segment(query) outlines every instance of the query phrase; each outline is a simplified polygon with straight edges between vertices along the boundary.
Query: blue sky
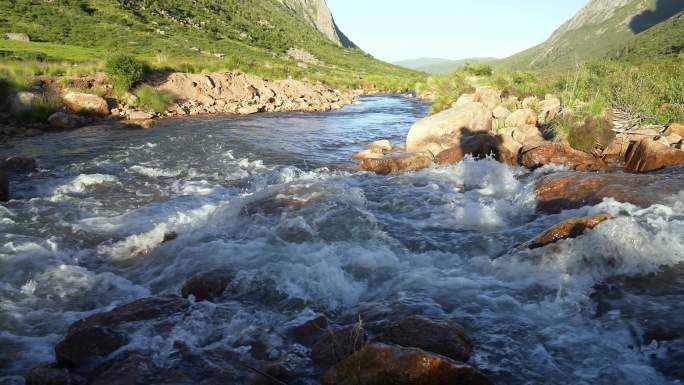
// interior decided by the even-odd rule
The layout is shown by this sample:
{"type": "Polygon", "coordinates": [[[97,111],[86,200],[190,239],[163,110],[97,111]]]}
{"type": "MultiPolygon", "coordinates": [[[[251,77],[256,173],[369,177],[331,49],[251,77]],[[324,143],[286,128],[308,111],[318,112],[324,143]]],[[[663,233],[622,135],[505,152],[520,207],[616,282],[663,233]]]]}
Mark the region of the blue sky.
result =
{"type": "Polygon", "coordinates": [[[454,59],[473,57],[505,57],[545,41],[554,30],[586,4],[588,0],[326,0],[339,27],[348,37],[363,49],[380,59],[390,61],[423,57],[434,57],[454,59]]]}

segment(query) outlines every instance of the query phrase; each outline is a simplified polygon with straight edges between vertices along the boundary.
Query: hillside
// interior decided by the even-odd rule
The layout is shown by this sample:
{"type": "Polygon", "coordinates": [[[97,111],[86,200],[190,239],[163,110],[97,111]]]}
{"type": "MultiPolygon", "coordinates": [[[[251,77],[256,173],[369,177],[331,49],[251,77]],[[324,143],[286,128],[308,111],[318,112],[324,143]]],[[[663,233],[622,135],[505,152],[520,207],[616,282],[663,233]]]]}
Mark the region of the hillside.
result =
{"type": "Polygon", "coordinates": [[[0,40],[0,56],[11,59],[25,59],[37,58],[50,61],[99,62],[110,52],[127,52],[137,56],[156,68],[166,68],[193,72],[238,69],[258,75],[279,78],[295,78],[322,81],[337,86],[357,87],[365,83],[379,83],[394,88],[417,74],[375,59],[355,47],[337,28],[324,0],[63,0],[59,2],[39,2],[27,0],[17,0],[10,2],[0,2],[0,33],[27,33],[31,38],[31,43],[0,40]]]}
{"type": "Polygon", "coordinates": [[[641,63],[649,61],[655,56],[675,56],[684,53],[684,11],[663,22],[637,35],[631,39],[625,44],[610,54],[617,59],[634,63],[641,63]]]}
{"type": "MultiPolygon", "coordinates": [[[[539,45],[495,63],[498,68],[521,69],[562,69],[571,67],[578,62],[589,59],[600,58],[623,46],[636,36],[647,33],[653,27],[684,10],[684,1],[678,0],[591,0],[585,7],[553,33],[547,41],[539,45]]],[[[682,34],[681,30],[672,33],[682,34]]]]}
{"type": "Polygon", "coordinates": [[[463,67],[469,63],[475,63],[479,64],[492,62],[498,59],[494,58],[470,58],[458,60],[454,60],[437,58],[420,58],[418,59],[413,59],[394,62],[393,64],[403,67],[420,71],[432,74],[447,74],[463,67]]]}

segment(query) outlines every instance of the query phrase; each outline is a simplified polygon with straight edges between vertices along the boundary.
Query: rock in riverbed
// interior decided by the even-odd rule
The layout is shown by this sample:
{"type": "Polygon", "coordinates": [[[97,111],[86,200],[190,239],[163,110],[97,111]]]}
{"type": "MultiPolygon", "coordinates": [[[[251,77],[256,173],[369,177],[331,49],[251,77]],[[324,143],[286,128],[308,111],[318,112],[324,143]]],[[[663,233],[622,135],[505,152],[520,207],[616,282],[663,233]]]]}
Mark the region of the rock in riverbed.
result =
{"type": "Polygon", "coordinates": [[[65,105],[75,112],[86,112],[102,116],[106,116],[110,113],[107,101],[103,98],[99,96],[91,94],[73,92],[69,92],[63,96],[63,101],[65,105]]]}
{"type": "Polygon", "coordinates": [[[608,214],[602,214],[600,215],[583,218],[573,218],[565,221],[552,227],[533,240],[528,246],[530,249],[534,249],[543,247],[561,240],[575,238],[585,233],[587,230],[595,228],[599,224],[612,218],[612,216],[608,214]]]}
{"type": "Polygon", "coordinates": [[[10,199],[9,184],[9,179],[8,174],[7,167],[5,162],[0,160],[0,202],[5,202],[10,199]]]}
{"type": "Polygon", "coordinates": [[[182,288],[181,292],[183,297],[186,298],[192,295],[194,296],[196,301],[210,300],[221,296],[230,282],[232,281],[235,276],[235,272],[228,270],[216,270],[207,273],[195,276],[186,281],[182,288]]]}
{"type": "Polygon", "coordinates": [[[367,335],[364,329],[359,325],[354,325],[335,331],[330,331],[324,332],[322,336],[313,346],[311,352],[311,358],[314,364],[323,368],[328,368],[353,354],[355,352],[363,348],[367,340],[367,335]]]}
{"type": "Polygon", "coordinates": [[[386,385],[390,384],[413,385],[488,385],[493,384],[487,377],[469,365],[418,349],[381,344],[370,344],[326,372],[322,379],[323,385],[386,385]]]}
{"type": "Polygon", "coordinates": [[[361,161],[360,168],[364,170],[374,172],[381,175],[386,175],[404,171],[417,171],[428,167],[433,164],[432,156],[428,153],[402,153],[400,154],[390,155],[374,158],[366,158],[361,161]]]}
{"type": "Polygon", "coordinates": [[[670,166],[684,164],[684,150],[672,148],[669,142],[652,138],[645,138],[640,141],[631,152],[628,153],[626,160],[626,168],[635,172],[648,172],[658,170],[670,166]]]}
{"type": "Polygon", "coordinates": [[[590,154],[574,149],[566,142],[544,142],[542,143],[535,143],[524,147],[521,151],[521,164],[530,169],[535,169],[545,165],[552,164],[562,165],[578,171],[595,171],[605,169],[606,165],[601,160],[597,159],[590,154]]]}

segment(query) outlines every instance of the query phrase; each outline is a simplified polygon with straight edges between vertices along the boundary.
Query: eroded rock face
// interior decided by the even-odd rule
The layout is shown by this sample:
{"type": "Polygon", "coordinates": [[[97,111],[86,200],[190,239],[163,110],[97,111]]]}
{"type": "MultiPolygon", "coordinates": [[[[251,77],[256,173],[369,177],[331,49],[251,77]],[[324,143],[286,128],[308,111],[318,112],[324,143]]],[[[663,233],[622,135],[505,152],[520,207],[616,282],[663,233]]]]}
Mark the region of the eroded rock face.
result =
{"type": "Polygon", "coordinates": [[[86,112],[104,116],[109,115],[110,111],[106,100],[99,96],[91,94],[73,92],[69,92],[62,98],[65,105],[75,112],[86,112]]]}
{"type": "Polygon", "coordinates": [[[427,153],[405,153],[377,158],[367,158],[362,160],[359,167],[364,170],[374,172],[381,175],[395,174],[399,172],[416,171],[429,167],[433,164],[433,158],[427,153]]]}
{"type": "Polygon", "coordinates": [[[488,385],[493,384],[487,377],[469,365],[418,349],[380,344],[370,344],[326,372],[322,379],[323,385],[385,385],[390,384],[413,385],[488,385]]]}
{"type": "Polygon", "coordinates": [[[382,334],[373,340],[376,342],[399,345],[406,347],[413,347],[439,354],[457,361],[467,362],[472,354],[473,348],[472,342],[461,325],[449,320],[433,320],[418,316],[414,316],[395,323],[386,328],[382,334]]]}
{"type": "Polygon", "coordinates": [[[540,248],[559,241],[561,240],[575,238],[584,234],[587,230],[595,228],[599,224],[612,218],[611,214],[603,214],[595,216],[582,218],[572,218],[554,226],[543,233],[529,243],[528,248],[533,249],[540,248]]]}
{"type": "Polygon", "coordinates": [[[594,205],[599,203],[605,198],[611,197],[621,202],[630,203],[642,207],[647,207],[660,202],[664,199],[679,192],[684,184],[684,178],[678,173],[667,175],[639,175],[619,173],[603,174],[586,174],[558,173],[541,177],[536,183],[536,190],[538,198],[538,210],[547,213],[558,213],[567,209],[574,209],[589,205],[594,205]]]}
{"type": "Polygon", "coordinates": [[[462,137],[491,131],[492,125],[491,113],[482,104],[470,102],[458,106],[420,120],[410,129],[407,139],[407,152],[430,151],[434,156],[442,151],[458,145],[462,137]]]}
{"type": "Polygon", "coordinates": [[[355,352],[361,350],[366,343],[368,337],[364,329],[358,325],[355,325],[335,331],[328,331],[321,336],[313,346],[311,352],[311,358],[314,364],[322,368],[328,368],[337,363],[350,356],[355,352]]]}
{"type": "Polygon", "coordinates": [[[209,300],[220,297],[235,276],[235,272],[228,270],[217,270],[195,276],[186,281],[181,290],[181,293],[184,298],[188,298],[191,294],[194,296],[196,301],[202,301],[209,300]]]}
{"type": "Polygon", "coordinates": [[[667,141],[657,140],[653,138],[647,138],[642,140],[635,146],[633,150],[628,153],[625,164],[628,170],[636,172],[648,172],[658,170],[670,166],[684,164],[684,150],[672,148],[667,141]]]}
{"type": "Polygon", "coordinates": [[[563,142],[559,143],[545,142],[538,144],[534,144],[523,147],[521,151],[521,164],[530,169],[535,169],[550,164],[563,165],[578,171],[593,171],[605,169],[606,167],[605,163],[589,154],[574,149],[568,144],[563,142]]]}

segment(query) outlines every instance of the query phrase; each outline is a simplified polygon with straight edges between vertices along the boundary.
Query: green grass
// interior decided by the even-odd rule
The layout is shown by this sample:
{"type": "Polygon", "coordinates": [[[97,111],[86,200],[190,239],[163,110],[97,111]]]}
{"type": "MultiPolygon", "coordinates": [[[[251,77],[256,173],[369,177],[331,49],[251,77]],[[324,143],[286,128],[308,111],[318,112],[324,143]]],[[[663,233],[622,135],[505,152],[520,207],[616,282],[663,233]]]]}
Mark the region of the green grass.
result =
{"type": "Polygon", "coordinates": [[[37,61],[56,63],[89,63],[99,67],[111,52],[131,54],[154,69],[175,70],[195,73],[239,70],[269,78],[293,78],[318,82],[341,88],[354,88],[370,83],[381,89],[392,90],[410,89],[424,75],[379,61],[360,50],[339,47],[311,27],[296,14],[273,0],[63,0],[52,2],[29,0],[0,1],[0,32],[27,32],[35,42],[28,43],[0,41],[0,51],[5,53],[0,68],[8,61],[37,60],[30,55],[45,55],[37,61]],[[288,49],[294,47],[306,49],[323,63],[302,68],[285,54],[288,49]]]}
{"type": "Polygon", "coordinates": [[[137,106],[147,110],[156,112],[157,113],[161,113],[165,112],[168,106],[174,102],[173,97],[161,91],[158,91],[147,85],[143,85],[136,90],[135,94],[138,98],[137,106]]]}

